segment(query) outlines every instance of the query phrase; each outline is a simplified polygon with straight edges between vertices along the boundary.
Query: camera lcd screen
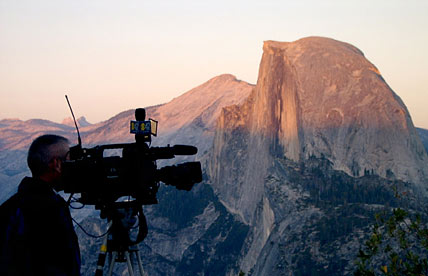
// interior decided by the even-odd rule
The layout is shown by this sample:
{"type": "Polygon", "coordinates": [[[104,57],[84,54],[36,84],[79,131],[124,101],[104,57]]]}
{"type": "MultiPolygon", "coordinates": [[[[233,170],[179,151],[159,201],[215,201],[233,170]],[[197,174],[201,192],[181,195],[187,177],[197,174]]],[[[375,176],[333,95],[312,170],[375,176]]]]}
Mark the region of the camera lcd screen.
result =
{"type": "Polygon", "coordinates": [[[131,121],[130,126],[130,132],[134,134],[151,135],[156,136],[157,134],[157,126],[158,122],[152,119],[147,120],[149,121],[131,121]]]}

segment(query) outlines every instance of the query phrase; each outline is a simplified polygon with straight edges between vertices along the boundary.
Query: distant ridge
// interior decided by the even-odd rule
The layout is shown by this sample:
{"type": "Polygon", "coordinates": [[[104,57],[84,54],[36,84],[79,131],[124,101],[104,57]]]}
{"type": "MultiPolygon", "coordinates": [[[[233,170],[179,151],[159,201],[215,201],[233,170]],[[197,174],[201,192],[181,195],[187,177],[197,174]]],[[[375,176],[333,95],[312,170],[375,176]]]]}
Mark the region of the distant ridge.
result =
{"type": "Polygon", "coordinates": [[[72,138],[73,128],[69,126],[42,119],[32,119],[25,121],[17,119],[5,119],[0,121],[0,150],[19,150],[26,149],[29,145],[33,139],[40,135],[48,133],[60,135],[70,138],[72,138]]]}

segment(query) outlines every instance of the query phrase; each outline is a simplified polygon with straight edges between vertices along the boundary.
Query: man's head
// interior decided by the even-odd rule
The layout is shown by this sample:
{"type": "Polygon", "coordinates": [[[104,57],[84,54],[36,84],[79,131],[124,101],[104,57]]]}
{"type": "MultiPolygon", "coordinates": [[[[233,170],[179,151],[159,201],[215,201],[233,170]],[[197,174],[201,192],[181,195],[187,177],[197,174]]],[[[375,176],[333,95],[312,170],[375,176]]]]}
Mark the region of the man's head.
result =
{"type": "Polygon", "coordinates": [[[61,170],[62,163],[67,157],[69,150],[69,140],[63,137],[56,135],[42,135],[33,141],[30,147],[27,158],[27,162],[34,178],[38,178],[53,184],[59,180],[61,176],[62,168],[61,170]]]}

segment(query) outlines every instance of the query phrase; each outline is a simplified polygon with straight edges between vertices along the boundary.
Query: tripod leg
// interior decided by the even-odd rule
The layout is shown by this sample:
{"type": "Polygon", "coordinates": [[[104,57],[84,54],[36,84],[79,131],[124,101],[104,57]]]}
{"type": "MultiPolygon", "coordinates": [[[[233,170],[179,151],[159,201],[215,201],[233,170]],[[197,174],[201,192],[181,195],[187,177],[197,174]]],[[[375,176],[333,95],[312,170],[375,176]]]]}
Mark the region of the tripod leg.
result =
{"type": "Polygon", "coordinates": [[[139,251],[136,251],[135,253],[136,255],[139,268],[140,274],[142,276],[144,276],[144,272],[141,260],[141,256],[139,251]]]}
{"type": "Polygon", "coordinates": [[[103,274],[103,267],[104,267],[107,250],[107,235],[103,240],[103,242],[101,246],[100,251],[98,258],[96,271],[95,272],[95,276],[102,276],[103,274]]]}
{"type": "Polygon", "coordinates": [[[128,267],[129,274],[130,276],[134,276],[132,264],[130,258],[130,256],[129,251],[125,251],[125,255],[128,267]]]}
{"type": "Polygon", "coordinates": [[[117,255],[117,252],[115,251],[111,253],[111,261],[108,272],[108,276],[111,276],[112,274],[116,259],[117,255]]]}

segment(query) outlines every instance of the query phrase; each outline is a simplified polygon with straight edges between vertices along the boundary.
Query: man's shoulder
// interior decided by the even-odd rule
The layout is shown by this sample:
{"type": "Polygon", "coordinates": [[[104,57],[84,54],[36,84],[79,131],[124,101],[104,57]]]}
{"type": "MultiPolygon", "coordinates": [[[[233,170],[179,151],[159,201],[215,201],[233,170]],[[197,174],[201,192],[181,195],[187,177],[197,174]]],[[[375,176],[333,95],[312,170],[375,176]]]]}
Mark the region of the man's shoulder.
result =
{"type": "Polygon", "coordinates": [[[41,205],[41,206],[46,205],[50,205],[57,201],[58,197],[51,187],[49,187],[48,183],[44,182],[40,180],[29,177],[25,177],[21,182],[18,188],[18,194],[20,194],[24,204],[41,205]]]}
{"type": "Polygon", "coordinates": [[[18,192],[13,195],[0,206],[0,215],[2,219],[11,215],[16,212],[17,209],[22,209],[24,212],[29,213],[44,211],[52,211],[63,205],[58,199],[56,194],[53,192],[48,190],[45,186],[41,185],[36,181],[29,177],[25,177],[21,182],[18,188],[18,192]]]}

